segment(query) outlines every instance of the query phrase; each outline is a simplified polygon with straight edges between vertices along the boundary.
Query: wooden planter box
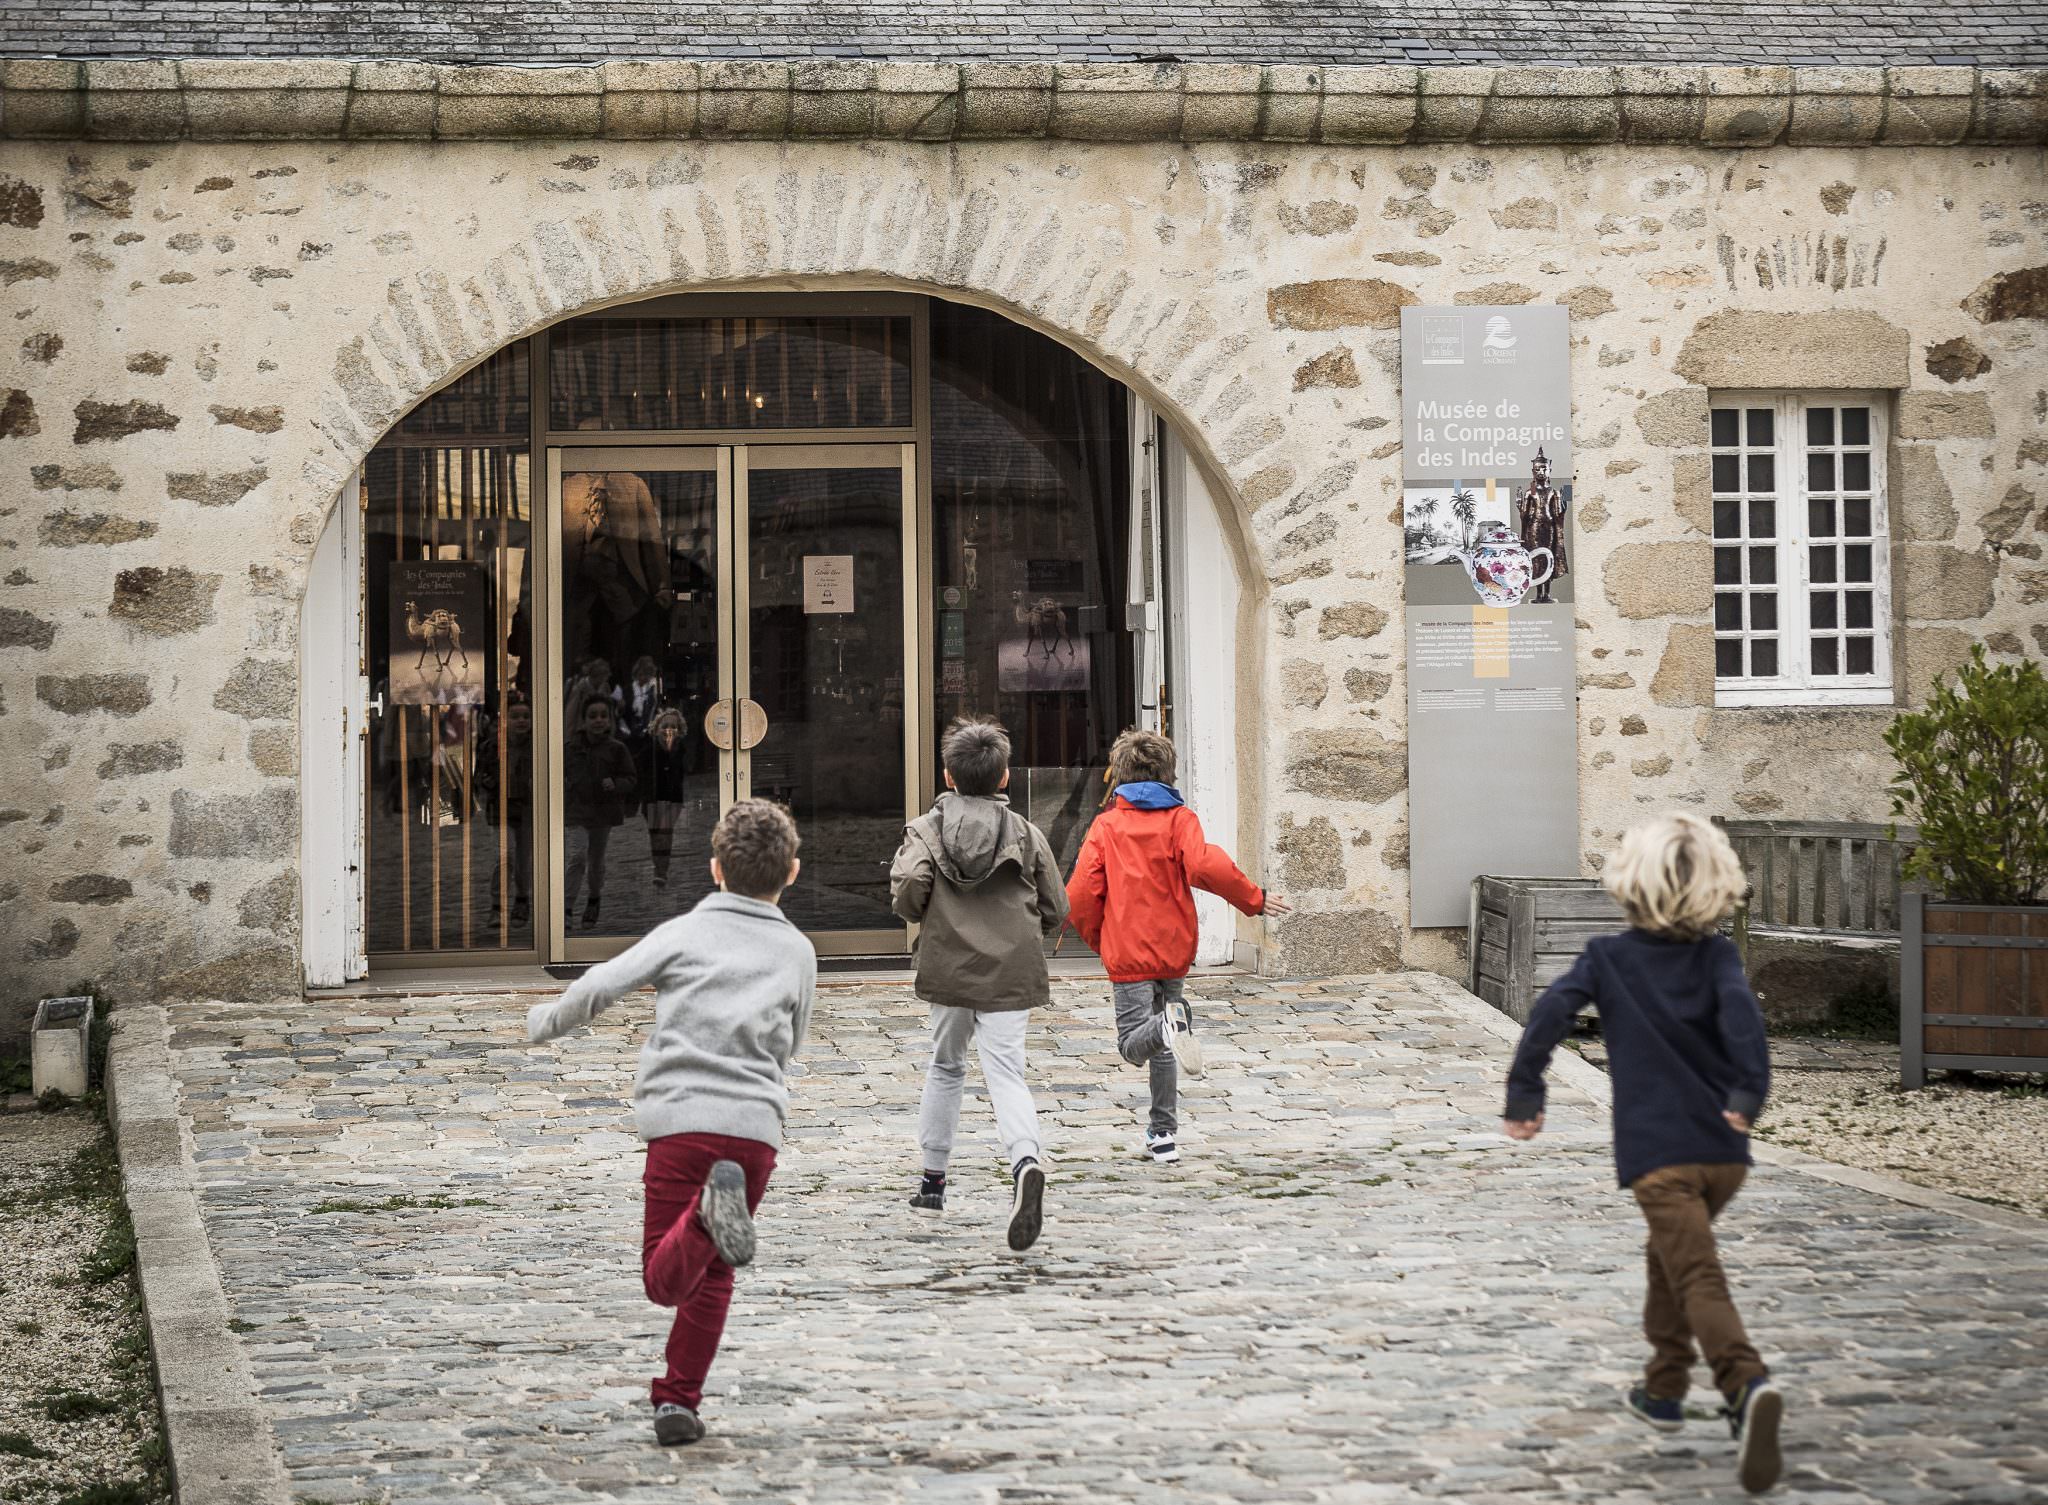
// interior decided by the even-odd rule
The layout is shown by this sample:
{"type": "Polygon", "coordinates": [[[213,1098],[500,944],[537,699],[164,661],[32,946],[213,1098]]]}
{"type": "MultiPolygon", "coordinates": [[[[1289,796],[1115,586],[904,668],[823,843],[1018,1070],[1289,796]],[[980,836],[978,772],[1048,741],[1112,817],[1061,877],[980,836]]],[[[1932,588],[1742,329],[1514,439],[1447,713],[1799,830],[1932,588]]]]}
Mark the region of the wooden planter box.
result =
{"type": "Polygon", "coordinates": [[[1473,994],[1525,1024],[1534,1004],[1549,984],[1568,970],[1590,938],[1628,929],[1621,907],[1601,888],[1598,878],[1478,877],[1472,883],[1468,940],[1468,986],[1473,994]]]}
{"type": "Polygon", "coordinates": [[[1903,924],[1901,963],[1901,1077],[1904,1088],[1924,1087],[1928,1068],[2023,1072],[2048,1072],[2048,906],[1983,906],[1930,901],[1918,892],[1902,894],[1903,924]]]}

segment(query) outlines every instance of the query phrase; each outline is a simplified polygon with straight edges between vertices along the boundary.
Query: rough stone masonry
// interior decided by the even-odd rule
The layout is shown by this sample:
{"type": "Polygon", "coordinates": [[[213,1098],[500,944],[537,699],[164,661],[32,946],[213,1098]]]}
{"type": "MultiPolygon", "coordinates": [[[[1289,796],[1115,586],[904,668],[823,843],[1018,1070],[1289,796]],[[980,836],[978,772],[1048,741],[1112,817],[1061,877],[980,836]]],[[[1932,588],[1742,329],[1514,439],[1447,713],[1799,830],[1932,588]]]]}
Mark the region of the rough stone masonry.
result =
{"type": "Polygon", "coordinates": [[[1981,640],[2000,656],[2048,655],[2048,159],[2048,88],[2040,74],[1953,69],[1443,70],[938,68],[814,75],[676,65],[551,71],[338,64],[9,64],[6,166],[0,173],[0,709],[0,942],[10,1004],[90,980],[114,998],[284,996],[298,991],[296,733],[300,600],[310,551],[344,481],[383,431],[422,397],[509,341],[574,312],[673,290],[760,287],[920,289],[990,306],[1072,343],[1170,414],[1217,483],[1249,572],[1241,846],[1249,865],[1302,902],[1268,939],[1268,966],[1293,972],[1457,967],[1461,936],[1407,930],[1397,389],[1399,310],[1415,303],[1561,303],[1572,309],[1585,864],[1647,805],[1808,818],[1882,819],[1887,708],[1717,711],[1713,706],[1706,396],[1716,388],[1874,389],[1892,396],[1893,628],[1904,704],[1981,640]]]}

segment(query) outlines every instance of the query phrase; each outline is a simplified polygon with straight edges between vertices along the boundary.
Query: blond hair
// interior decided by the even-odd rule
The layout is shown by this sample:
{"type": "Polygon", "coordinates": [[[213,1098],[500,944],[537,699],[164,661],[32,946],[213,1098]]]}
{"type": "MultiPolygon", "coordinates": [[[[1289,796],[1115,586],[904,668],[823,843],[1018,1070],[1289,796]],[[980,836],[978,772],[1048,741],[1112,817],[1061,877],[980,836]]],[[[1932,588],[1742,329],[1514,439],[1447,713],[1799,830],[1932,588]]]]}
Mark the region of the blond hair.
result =
{"type": "Polygon", "coordinates": [[[1620,903],[1633,927],[1681,939],[1697,939],[1714,931],[1742,898],[1748,887],[1739,861],[1724,832],[1709,822],[1691,814],[1674,813],[1652,819],[1629,830],[1605,870],[1604,887],[1620,903]]]}

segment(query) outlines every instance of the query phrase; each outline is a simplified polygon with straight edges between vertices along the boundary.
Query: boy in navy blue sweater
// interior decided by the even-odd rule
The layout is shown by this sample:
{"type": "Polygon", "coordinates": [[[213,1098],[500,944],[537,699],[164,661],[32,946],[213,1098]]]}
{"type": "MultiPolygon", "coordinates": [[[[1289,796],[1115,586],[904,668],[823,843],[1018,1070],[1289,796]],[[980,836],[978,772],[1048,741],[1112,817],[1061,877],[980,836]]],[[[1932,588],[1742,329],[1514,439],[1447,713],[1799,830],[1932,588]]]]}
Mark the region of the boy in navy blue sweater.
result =
{"type": "Polygon", "coordinates": [[[1654,1351],[1643,1381],[1627,1397],[1628,1410],[1659,1430],[1679,1431],[1697,1342],[1709,1363],[1739,1450],[1738,1475],[1744,1488],[1757,1492],[1775,1484],[1782,1466],[1777,1434],[1784,1404],[1733,1306],[1710,1225],[1739,1189],[1751,1163],[1748,1133],[1769,1091],[1769,1058],[1762,1017],[1734,946],[1716,928],[1746,889],[1739,863],[1723,832],[1697,817],[1676,813],[1629,831],[1605,880],[1634,928],[1590,941],[1570,971],[1547,990],[1531,1014],[1510,1071],[1503,1128],[1515,1140],[1530,1140],[1543,1128],[1544,1069],[1581,1008],[1597,1008],[1612,1077],[1614,1148],[1619,1182],[1633,1193],[1648,1223],[1645,1333],[1654,1351]]]}

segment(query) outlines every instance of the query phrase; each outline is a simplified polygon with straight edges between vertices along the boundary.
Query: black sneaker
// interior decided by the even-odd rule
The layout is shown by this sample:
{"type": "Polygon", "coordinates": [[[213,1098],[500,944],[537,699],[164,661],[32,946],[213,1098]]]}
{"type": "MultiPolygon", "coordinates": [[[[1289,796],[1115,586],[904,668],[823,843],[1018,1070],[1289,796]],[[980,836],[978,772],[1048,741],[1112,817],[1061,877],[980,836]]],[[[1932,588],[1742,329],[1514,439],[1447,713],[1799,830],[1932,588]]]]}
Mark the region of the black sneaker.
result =
{"type": "Polygon", "coordinates": [[[697,1216],[725,1262],[736,1269],[750,1263],[755,1253],[755,1231],[747,1200],[747,1189],[744,1171],[736,1162],[721,1159],[712,1166],[698,1203],[697,1216]]]}
{"type": "Polygon", "coordinates": [[[1759,1493],[1771,1488],[1779,1479],[1783,1464],[1778,1432],[1784,1409],[1784,1398],[1767,1376],[1751,1380],[1741,1392],[1729,1398],[1723,1411],[1738,1447],[1738,1479],[1745,1491],[1759,1493]]]}
{"type": "Polygon", "coordinates": [[[677,1404],[665,1403],[655,1409],[654,1426],[657,1442],[663,1446],[677,1446],[696,1442],[705,1435],[705,1427],[695,1411],[677,1404]]]}
{"type": "Polygon", "coordinates": [[[942,1175],[936,1176],[927,1173],[922,1178],[919,1190],[909,1200],[909,1204],[916,1209],[934,1211],[943,1211],[945,1198],[946,1177],[942,1175]]]}
{"type": "Polygon", "coordinates": [[[1043,1168],[1036,1159],[1027,1159],[1019,1163],[1014,1174],[1014,1199],[1007,1237],[1008,1247],[1013,1251],[1021,1252],[1033,1246],[1040,1236],[1043,1222],[1042,1204],[1046,1178],[1043,1168]]]}
{"type": "Polygon", "coordinates": [[[1625,1405],[1629,1412],[1659,1431],[1676,1432],[1683,1429],[1685,1419],[1682,1401],[1652,1396],[1644,1385],[1636,1385],[1627,1393],[1625,1405]]]}

